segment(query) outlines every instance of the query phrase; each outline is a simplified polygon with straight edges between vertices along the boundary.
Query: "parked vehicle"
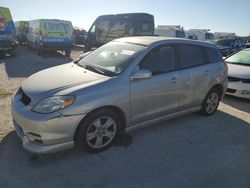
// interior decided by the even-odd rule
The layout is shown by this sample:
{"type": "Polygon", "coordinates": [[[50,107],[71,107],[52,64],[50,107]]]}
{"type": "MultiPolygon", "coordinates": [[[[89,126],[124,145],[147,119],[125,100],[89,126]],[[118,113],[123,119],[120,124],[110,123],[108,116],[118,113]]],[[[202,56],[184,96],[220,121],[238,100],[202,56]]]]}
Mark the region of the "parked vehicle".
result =
{"type": "Polygon", "coordinates": [[[37,73],[28,78],[17,92],[12,101],[12,114],[17,133],[22,140],[24,148],[35,153],[49,153],[72,147],[76,144],[90,152],[98,152],[108,149],[116,138],[122,133],[157,122],[189,113],[199,111],[205,115],[212,115],[217,109],[219,102],[224,95],[227,85],[227,68],[215,44],[183,39],[171,39],[159,37],[129,37],[127,38],[117,39],[93,51],[78,61],[47,69],[37,73]]]}
{"type": "Polygon", "coordinates": [[[37,19],[39,20],[35,20],[29,21],[29,30],[27,35],[28,41],[28,46],[37,50],[37,54],[41,54],[44,50],[58,50],[65,51],[65,56],[70,56],[72,47],[73,47],[73,27],[71,22],[69,21],[54,19],[37,19]]]}
{"type": "Polygon", "coordinates": [[[250,99],[250,49],[244,49],[232,55],[225,59],[225,60],[228,65],[228,87],[226,93],[226,94],[248,99],[250,99]]]}
{"type": "Polygon", "coordinates": [[[131,13],[129,14],[104,15],[98,17],[90,28],[88,32],[88,36],[85,44],[86,50],[90,50],[94,47],[98,47],[117,38],[132,36],[153,36],[154,34],[154,16],[146,13],[131,13]]]}
{"type": "Polygon", "coordinates": [[[229,32],[215,32],[214,34],[214,38],[215,40],[222,39],[227,37],[228,38],[233,38],[237,37],[235,33],[229,32]]]}
{"type": "Polygon", "coordinates": [[[82,29],[83,30],[77,29],[75,29],[74,32],[74,40],[75,44],[77,44],[81,45],[85,44],[85,42],[87,38],[87,32],[86,31],[82,29]]]}
{"type": "Polygon", "coordinates": [[[225,57],[229,55],[246,47],[246,44],[244,40],[238,37],[234,37],[236,38],[225,38],[216,40],[215,43],[218,47],[223,57],[225,57]]]}
{"type": "Polygon", "coordinates": [[[191,39],[192,39],[192,38],[196,40],[209,41],[214,40],[214,36],[213,33],[210,32],[210,29],[188,29],[190,30],[186,31],[186,38],[191,39]]]}
{"type": "Polygon", "coordinates": [[[11,14],[9,9],[4,7],[0,7],[0,55],[2,55],[6,53],[12,54],[13,52],[16,48],[16,38],[15,29],[11,14]]]}
{"type": "Polygon", "coordinates": [[[18,42],[18,44],[23,45],[23,44],[27,44],[27,35],[28,31],[29,23],[28,21],[16,21],[18,22],[14,22],[15,26],[16,33],[16,37],[18,42]]]}
{"type": "Polygon", "coordinates": [[[184,38],[185,38],[185,30],[179,25],[158,25],[155,29],[155,34],[159,36],[167,37],[184,38]]]}

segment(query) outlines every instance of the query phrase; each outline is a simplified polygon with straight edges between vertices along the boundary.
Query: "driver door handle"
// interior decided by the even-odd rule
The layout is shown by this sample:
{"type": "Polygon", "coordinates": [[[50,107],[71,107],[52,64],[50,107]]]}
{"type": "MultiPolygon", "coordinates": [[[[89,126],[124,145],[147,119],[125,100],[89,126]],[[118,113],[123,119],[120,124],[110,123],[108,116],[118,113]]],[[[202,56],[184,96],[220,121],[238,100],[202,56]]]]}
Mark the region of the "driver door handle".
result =
{"type": "Polygon", "coordinates": [[[176,83],[178,79],[177,77],[172,77],[171,80],[172,83],[176,83]]]}

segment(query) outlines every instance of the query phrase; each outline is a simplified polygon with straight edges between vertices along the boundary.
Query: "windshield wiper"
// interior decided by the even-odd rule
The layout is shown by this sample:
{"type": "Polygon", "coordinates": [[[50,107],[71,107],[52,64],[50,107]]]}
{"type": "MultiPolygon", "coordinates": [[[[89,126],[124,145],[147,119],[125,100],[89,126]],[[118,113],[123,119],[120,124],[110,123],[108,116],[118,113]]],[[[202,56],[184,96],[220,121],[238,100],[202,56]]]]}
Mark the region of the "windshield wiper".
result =
{"type": "Polygon", "coordinates": [[[100,74],[105,75],[104,71],[103,71],[96,67],[91,65],[82,65],[84,66],[80,66],[86,69],[100,74]]]}

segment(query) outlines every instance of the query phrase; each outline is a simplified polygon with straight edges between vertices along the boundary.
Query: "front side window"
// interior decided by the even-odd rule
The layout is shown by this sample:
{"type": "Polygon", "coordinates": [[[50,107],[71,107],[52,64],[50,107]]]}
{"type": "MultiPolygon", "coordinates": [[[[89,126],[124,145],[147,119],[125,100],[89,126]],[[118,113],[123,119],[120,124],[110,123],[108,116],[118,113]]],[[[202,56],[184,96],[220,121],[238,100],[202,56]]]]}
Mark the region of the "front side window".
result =
{"type": "Polygon", "coordinates": [[[95,33],[96,31],[96,25],[93,25],[90,30],[90,33],[95,33]]]}
{"type": "Polygon", "coordinates": [[[179,46],[179,54],[180,68],[187,68],[191,67],[198,66],[205,63],[204,60],[203,53],[202,49],[197,46],[189,45],[182,45],[184,46],[179,46]]]}
{"type": "Polygon", "coordinates": [[[175,52],[174,47],[169,46],[165,46],[163,47],[157,48],[152,50],[146,57],[142,62],[140,65],[140,69],[144,69],[149,70],[152,72],[152,75],[156,75],[164,73],[175,70],[175,52]]]}

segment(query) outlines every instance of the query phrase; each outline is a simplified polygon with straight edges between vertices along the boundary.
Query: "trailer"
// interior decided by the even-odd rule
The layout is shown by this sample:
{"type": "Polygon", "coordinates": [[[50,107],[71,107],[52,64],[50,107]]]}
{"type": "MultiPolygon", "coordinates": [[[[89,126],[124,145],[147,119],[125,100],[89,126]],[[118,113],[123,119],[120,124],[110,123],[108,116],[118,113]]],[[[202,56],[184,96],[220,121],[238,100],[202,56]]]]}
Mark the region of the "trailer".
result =
{"type": "Polygon", "coordinates": [[[214,34],[210,32],[210,29],[188,29],[190,30],[186,31],[186,38],[192,38],[189,36],[193,36],[191,37],[197,39],[195,40],[209,41],[214,40],[214,34]]]}
{"type": "Polygon", "coordinates": [[[181,38],[185,38],[185,30],[179,25],[158,25],[155,29],[155,34],[159,36],[170,37],[181,38]]]}

